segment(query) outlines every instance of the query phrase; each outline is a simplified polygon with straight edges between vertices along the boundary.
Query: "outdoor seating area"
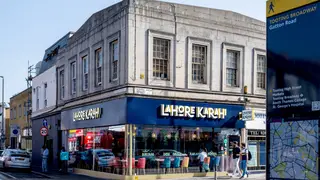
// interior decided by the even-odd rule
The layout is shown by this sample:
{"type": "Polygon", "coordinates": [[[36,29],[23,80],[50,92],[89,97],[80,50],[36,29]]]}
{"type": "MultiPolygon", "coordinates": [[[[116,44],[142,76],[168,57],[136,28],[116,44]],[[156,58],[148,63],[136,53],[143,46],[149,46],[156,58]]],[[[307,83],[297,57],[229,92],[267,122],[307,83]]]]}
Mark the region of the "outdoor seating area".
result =
{"type": "Polygon", "coordinates": [[[70,154],[69,167],[121,175],[149,175],[170,174],[189,173],[212,172],[224,172],[229,170],[232,162],[227,153],[219,133],[215,133],[211,128],[184,128],[178,129],[167,127],[159,127],[155,128],[147,126],[133,126],[132,143],[128,142],[130,135],[126,130],[125,126],[119,126],[117,127],[112,127],[70,130],[69,135],[69,150],[70,154]],[[199,150],[200,145],[206,147],[208,156],[205,160],[205,166],[200,169],[199,150]]]}

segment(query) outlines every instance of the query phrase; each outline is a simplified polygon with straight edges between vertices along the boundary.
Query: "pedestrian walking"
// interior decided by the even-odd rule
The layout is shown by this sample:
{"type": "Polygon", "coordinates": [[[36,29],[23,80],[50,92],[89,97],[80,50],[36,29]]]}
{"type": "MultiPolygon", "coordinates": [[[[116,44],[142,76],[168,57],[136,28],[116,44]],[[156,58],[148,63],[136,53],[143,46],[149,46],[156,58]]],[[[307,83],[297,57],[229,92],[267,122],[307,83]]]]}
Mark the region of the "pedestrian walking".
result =
{"type": "Polygon", "coordinates": [[[42,171],[43,173],[47,173],[48,171],[48,161],[49,151],[45,145],[43,145],[42,150],[42,171]]]}
{"type": "Polygon", "coordinates": [[[249,176],[249,175],[247,171],[247,165],[249,158],[249,154],[248,156],[249,152],[248,149],[246,147],[245,143],[241,143],[241,147],[240,160],[240,167],[242,171],[242,177],[241,175],[240,179],[244,178],[244,177],[246,174],[248,178],[249,176]]]}
{"type": "Polygon", "coordinates": [[[199,165],[200,173],[202,172],[204,163],[204,160],[207,156],[207,151],[205,147],[204,146],[203,144],[200,148],[200,154],[198,156],[199,161],[199,165]]]}
{"type": "Polygon", "coordinates": [[[239,142],[235,141],[233,143],[232,155],[233,167],[233,172],[232,176],[236,176],[240,175],[239,160],[240,162],[240,151],[241,151],[238,145],[238,143],[239,142]]]}
{"type": "Polygon", "coordinates": [[[61,169],[59,170],[63,173],[67,173],[68,171],[68,164],[69,156],[69,152],[66,152],[65,147],[62,147],[60,153],[61,169]]]}

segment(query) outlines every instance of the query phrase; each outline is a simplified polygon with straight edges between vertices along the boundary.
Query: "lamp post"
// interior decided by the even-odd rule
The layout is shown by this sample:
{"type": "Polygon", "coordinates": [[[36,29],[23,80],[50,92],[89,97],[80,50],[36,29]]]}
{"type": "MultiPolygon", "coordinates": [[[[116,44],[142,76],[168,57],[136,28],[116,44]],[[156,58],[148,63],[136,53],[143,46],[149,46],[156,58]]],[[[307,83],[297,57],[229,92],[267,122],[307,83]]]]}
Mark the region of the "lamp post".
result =
{"type": "Polygon", "coordinates": [[[2,80],[2,106],[1,104],[2,112],[2,116],[1,131],[1,148],[4,148],[4,140],[5,136],[4,125],[4,113],[5,109],[4,104],[4,76],[0,76],[0,77],[2,80]]]}

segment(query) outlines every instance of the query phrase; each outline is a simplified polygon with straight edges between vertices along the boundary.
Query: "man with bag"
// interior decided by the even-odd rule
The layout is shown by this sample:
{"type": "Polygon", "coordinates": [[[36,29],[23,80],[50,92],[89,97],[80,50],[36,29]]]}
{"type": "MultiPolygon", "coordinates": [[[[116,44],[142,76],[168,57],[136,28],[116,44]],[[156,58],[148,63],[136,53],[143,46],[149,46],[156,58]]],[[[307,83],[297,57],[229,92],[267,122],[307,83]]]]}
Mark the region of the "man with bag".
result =
{"type": "Polygon", "coordinates": [[[64,173],[68,173],[68,164],[69,156],[69,152],[66,152],[64,147],[61,148],[60,156],[60,160],[62,164],[61,165],[63,174],[64,173]]]}
{"type": "Polygon", "coordinates": [[[241,151],[238,145],[238,143],[239,142],[235,141],[233,143],[232,155],[233,167],[233,173],[232,175],[233,177],[239,174],[239,176],[241,172],[240,171],[239,165],[240,159],[240,151],[241,151]]]}
{"type": "Polygon", "coordinates": [[[240,160],[240,167],[242,171],[242,177],[241,175],[240,179],[244,178],[244,177],[246,174],[248,178],[249,176],[249,174],[247,170],[248,161],[252,159],[252,157],[250,151],[246,148],[246,144],[245,143],[241,143],[241,147],[240,160]]]}

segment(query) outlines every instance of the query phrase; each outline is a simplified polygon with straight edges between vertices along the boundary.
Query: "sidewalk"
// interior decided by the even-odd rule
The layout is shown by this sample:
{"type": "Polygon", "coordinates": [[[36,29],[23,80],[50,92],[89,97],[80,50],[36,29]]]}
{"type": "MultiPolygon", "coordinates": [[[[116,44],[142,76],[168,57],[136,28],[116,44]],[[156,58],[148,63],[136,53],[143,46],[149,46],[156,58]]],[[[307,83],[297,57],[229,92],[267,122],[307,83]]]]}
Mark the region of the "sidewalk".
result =
{"type": "MultiPolygon", "coordinates": [[[[44,174],[42,173],[33,171],[33,173],[41,175],[48,179],[52,179],[69,180],[103,180],[99,178],[89,177],[89,176],[73,174],[74,173],[63,174],[56,172],[52,172],[44,174]]],[[[244,177],[246,178],[243,179],[254,180],[265,180],[266,178],[265,173],[253,172],[252,171],[249,175],[249,178],[244,177]]],[[[214,180],[214,177],[200,177],[186,178],[180,177],[182,178],[174,179],[162,179],[165,180],[214,180]]],[[[221,180],[237,180],[240,178],[238,177],[232,177],[227,176],[223,177],[219,177],[216,179],[221,180]]],[[[106,179],[104,178],[104,180],[108,180],[106,179]]]]}
{"type": "Polygon", "coordinates": [[[48,179],[52,179],[69,180],[101,180],[103,179],[91,177],[87,176],[74,174],[72,173],[64,174],[56,172],[42,173],[34,171],[32,171],[32,173],[41,175],[42,176],[43,176],[48,179]]]}
{"type": "MultiPolygon", "coordinates": [[[[249,176],[248,178],[246,177],[242,179],[255,180],[265,180],[266,178],[266,177],[265,173],[256,173],[252,174],[249,174],[249,176]]],[[[163,179],[166,180],[214,180],[214,177],[194,177],[192,178],[187,178],[171,179],[163,179]]],[[[231,177],[225,176],[227,177],[219,177],[216,179],[221,180],[239,180],[240,176],[238,177],[231,177]]]]}

